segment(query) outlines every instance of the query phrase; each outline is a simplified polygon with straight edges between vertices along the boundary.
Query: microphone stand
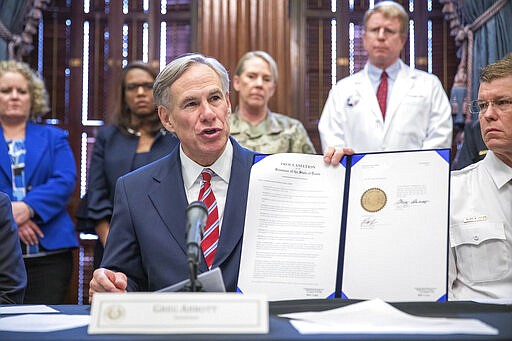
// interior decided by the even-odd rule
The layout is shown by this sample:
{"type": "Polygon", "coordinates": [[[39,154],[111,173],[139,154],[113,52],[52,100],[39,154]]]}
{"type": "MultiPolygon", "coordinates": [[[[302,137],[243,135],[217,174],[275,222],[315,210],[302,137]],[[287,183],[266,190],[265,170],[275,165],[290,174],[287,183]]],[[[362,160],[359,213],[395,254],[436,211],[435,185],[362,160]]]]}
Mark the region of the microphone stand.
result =
{"type": "Polygon", "coordinates": [[[188,292],[200,292],[204,291],[201,282],[197,279],[198,267],[200,261],[199,258],[199,248],[196,244],[191,244],[196,247],[196,252],[189,253],[188,259],[189,277],[189,282],[184,286],[183,291],[188,292]]]}
{"type": "Polygon", "coordinates": [[[195,201],[188,206],[186,211],[187,217],[187,254],[189,274],[189,282],[183,287],[183,291],[190,292],[198,292],[203,291],[202,284],[197,280],[198,267],[202,253],[200,244],[203,236],[204,227],[206,223],[208,212],[207,208],[202,201],[195,201]]]}
{"type": "Polygon", "coordinates": [[[202,287],[202,283],[197,279],[197,274],[198,266],[197,262],[189,261],[188,266],[189,264],[189,281],[183,288],[185,292],[200,292],[204,291],[202,287]]]}

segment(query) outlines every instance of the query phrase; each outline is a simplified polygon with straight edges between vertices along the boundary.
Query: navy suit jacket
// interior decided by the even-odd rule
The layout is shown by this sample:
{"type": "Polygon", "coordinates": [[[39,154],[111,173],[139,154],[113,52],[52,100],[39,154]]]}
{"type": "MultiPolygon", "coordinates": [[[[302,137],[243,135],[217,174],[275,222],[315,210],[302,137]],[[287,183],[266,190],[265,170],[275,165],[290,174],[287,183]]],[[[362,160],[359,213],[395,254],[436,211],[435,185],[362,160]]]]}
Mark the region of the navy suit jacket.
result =
{"type": "Polygon", "coordinates": [[[11,203],[8,197],[5,193],[0,192],[0,304],[15,303],[19,304],[23,303],[24,292],[27,281],[27,277],[21,251],[17,228],[12,215],[11,203]]]}
{"type": "MultiPolygon", "coordinates": [[[[33,208],[36,214],[33,220],[41,229],[45,236],[39,239],[41,245],[48,250],[75,247],[79,245],[75,233],[74,224],[67,212],[67,205],[75,187],[76,173],[75,161],[67,139],[69,133],[56,127],[36,124],[28,122],[26,127],[25,140],[26,155],[25,160],[25,177],[26,195],[23,201],[33,208]]],[[[8,195],[13,201],[11,159],[8,153],[8,149],[2,129],[0,129],[0,190],[8,195]]]]}
{"type": "MultiPolygon", "coordinates": [[[[112,214],[115,188],[116,182],[119,177],[133,170],[133,163],[139,141],[139,137],[134,135],[128,135],[124,133],[115,125],[108,125],[100,128],[97,134],[90,163],[88,188],[87,213],[88,218],[94,221],[102,219],[110,219],[112,214]]],[[[170,153],[180,141],[170,133],[158,133],[147,155],[149,161],[154,161],[170,153]]]]}
{"type": "MultiPolygon", "coordinates": [[[[179,148],[175,148],[169,155],[149,165],[124,176],[119,179],[116,186],[114,208],[110,229],[101,266],[116,271],[121,271],[128,276],[128,291],[154,291],[189,278],[187,258],[186,237],[186,210],[188,203],[184,187],[179,148]]],[[[253,161],[254,152],[241,147],[234,139],[230,138],[233,148],[233,158],[230,181],[228,188],[221,232],[213,266],[221,268],[227,291],[235,291],[238,278],[250,172],[253,161]]],[[[199,268],[200,272],[208,271],[203,256],[199,268]]]]}

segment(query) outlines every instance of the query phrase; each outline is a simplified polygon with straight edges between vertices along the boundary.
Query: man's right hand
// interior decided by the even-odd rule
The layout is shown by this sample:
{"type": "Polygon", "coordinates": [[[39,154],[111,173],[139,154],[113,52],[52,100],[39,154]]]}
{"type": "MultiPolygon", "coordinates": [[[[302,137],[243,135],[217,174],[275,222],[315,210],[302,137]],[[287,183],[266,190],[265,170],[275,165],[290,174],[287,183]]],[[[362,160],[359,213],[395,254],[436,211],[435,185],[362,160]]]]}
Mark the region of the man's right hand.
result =
{"type": "Polygon", "coordinates": [[[112,292],[116,293],[122,292],[126,292],[127,284],[127,277],[124,273],[120,272],[116,272],[103,268],[99,268],[94,271],[92,280],[90,281],[89,290],[89,304],[91,304],[94,293],[99,292],[112,292]]]}
{"type": "Polygon", "coordinates": [[[323,154],[324,156],[324,161],[326,164],[330,164],[334,166],[339,164],[344,155],[352,155],[355,153],[353,149],[349,148],[343,148],[327,147],[323,154]]]}

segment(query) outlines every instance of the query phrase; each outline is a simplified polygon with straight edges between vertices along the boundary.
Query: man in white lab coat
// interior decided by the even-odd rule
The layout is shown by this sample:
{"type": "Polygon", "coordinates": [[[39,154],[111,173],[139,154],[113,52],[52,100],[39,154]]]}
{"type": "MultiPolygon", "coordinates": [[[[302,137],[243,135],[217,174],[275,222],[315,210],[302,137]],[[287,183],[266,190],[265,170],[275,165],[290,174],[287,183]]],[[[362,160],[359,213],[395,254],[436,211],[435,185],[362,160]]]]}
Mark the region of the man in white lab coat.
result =
{"type": "Polygon", "coordinates": [[[366,12],[364,19],[365,30],[363,36],[364,47],[368,54],[368,60],[363,70],[338,82],[331,90],[318,125],[323,149],[329,147],[351,147],[356,152],[363,152],[443,148],[450,148],[452,139],[452,120],[450,103],[439,79],[435,76],[419,70],[412,69],[400,60],[400,54],[407,39],[408,33],[409,18],[402,6],[392,1],[382,1],[366,12]]]}

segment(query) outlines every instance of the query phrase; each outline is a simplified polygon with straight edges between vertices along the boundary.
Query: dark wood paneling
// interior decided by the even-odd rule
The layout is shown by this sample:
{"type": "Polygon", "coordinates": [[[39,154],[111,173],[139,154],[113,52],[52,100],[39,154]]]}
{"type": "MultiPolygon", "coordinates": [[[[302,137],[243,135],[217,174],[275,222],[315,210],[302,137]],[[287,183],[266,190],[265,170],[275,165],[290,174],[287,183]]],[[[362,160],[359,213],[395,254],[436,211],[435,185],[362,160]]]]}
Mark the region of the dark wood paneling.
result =
{"type": "MultiPolygon", "coordinates": [[[[226,66],[231,75],[239,58],[248,50],[265,50],[273,56],[279,66],[279,79],[276,92],[270,102],[270,109],[301,119],[318,151],[321,152],[317,128],[317,123],[331,84],[331,21],[334,16],[337,20],[337,80],[349,74],[349,47],[348,30],[350,22],[354,23],[356,34],[354,46],[354,71],[358,71],[366,60],[360,37],[362,17],[368,5],[368,0],[355,0],[353,10],[348,9],[348,1],[337,0],[337,14],[331,13],[331,0],[213,0],[167,1],[167,14],[160,14],[160,0],[150,0],[150,10],[146,14],[142,9],[142,1],[131,1],[129,14],[122,14],[122,1],[110,1],[106,12],[104,1],[93,1],[90,14],[83,14],[83,0],[54,0],[44,14],[44,75],[51,97],[52,111],[45,118],[59,119],[59,125],[70,131],[70,141],[80,175],[81,144],[82,132],[86,132],[89,137],[87,148],[89,158],[97,127],[82,125],[83,20],[89,20],[91,24],[90,38],[91,42],[89,77],[89,119],[104,120],[114,107],[114,92],[121,72],[122,54],[122,24],[127,23],[130,27],[128,60],[141,59],[142,22],[147,21],[150,27],[149,42],[149,61],[158,67],[160,51],[160,20],[167,23],[167,62],[180,53],[197,51],[217,58],[226,66]],[[109,31],[108,42],[103,34],[109,31]],[[69,68],[69,75],[65,75],[64,68],[69,68]],[[71,25],[66,25],[66,19],[71,19],[71,25]]],[[[441,3],[433,0],[433,12],[425,11],[425,1],[416,0],[413,17],[416,21],[416,57],[423,58],[427,53],[425,23],[430,19],[433,24],[432,56],[434,73],[440,78],[448,93],[458,64],[454,43],[441,13],[441,3]]],[[[71,202],[70,211],[73,215],[79,199],[79,182],[71,202]]],[[[33,66],[37,65],[37,48],[28,60],[33,66]]],[[[90,262],[90,243],[81,246],[90,262]]],[[[407,45],[402,57],[408,64],[409,54],[407,45]]],[[[237,106],[236,94],[232,93],[232,105],[237,106]]],[[[426,69],[423,63],[417,63],[419,68],[426,69]]],[[[71,291],[76,291],[76,284],[71,291]]]]}
{"type": "MultiPolygon", "coordinates": [[[[296,113],[292,112],[291,70],[290,55],[290,26],[288,10],[288,0],[204,0],[199,2],[198,15],[198,51],[204,54],[215,57],[226,66],[231,76],[240,57],[245,53],[251,50],[265,50],[275,59],[279,70],[279,78],[276,91],[269,104],[271,110],[288,115],[297,117],[296,113]]],[[[231,90],[231,100],[234,109],[238,101],[236,94],[231,90]]]]}

